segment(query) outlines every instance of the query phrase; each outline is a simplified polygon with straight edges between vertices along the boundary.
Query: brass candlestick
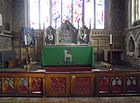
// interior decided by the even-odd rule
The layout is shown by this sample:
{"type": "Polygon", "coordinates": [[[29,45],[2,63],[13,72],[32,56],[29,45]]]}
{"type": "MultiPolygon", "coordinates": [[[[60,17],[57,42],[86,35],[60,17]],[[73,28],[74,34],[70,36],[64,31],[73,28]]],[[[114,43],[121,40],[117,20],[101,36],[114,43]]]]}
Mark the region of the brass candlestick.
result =
{"type": "Polygon", "coordinates": [[[109,70],[113,70],[112,65],[112,44],[110,44],[110,59],[109,57],[110,61],[109,59],[110,65],[109,70]]]}

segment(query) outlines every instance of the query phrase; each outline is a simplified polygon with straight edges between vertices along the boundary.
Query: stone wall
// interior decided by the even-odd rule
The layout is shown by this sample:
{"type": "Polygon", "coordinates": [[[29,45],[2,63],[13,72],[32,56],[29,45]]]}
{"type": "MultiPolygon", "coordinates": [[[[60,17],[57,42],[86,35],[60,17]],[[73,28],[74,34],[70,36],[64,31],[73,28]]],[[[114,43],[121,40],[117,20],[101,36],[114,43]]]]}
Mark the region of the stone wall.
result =
{"type": "Polygon", "coordinates": [[[13,32],[15,36],[20,35],[19,32],[20,34],[21,26],[22,28],[25,24],[25,17],[24,2],[26,0],[11,0],[13,1],[12,4],[12,26],[13,24],[12,28],[12,32],[13,32]]]}
{"type": "Polygon", "coordinates": [[[16,58],[21,59],[22,50],[21,49],[21,26],[22,28],[25,24],[25,17],[24,2],[26,0],[13,0],[12,5],[12,26],[13,24],[12,28],[12,32],[14,36],[13,41],[13,47],[16,52],[17,56],[16,58]]]}
{"type": "Polygon", "coordinates": [[[12,48],[11,37],[3,36],[0,35],[0,51],[7,51],[12,50],[12,48]]]}
{"type": "Polygon", "coordinates": [[[5,23],[9,23],[12,28],[12,14],[11,10],[12,12],[11,1],[13,0],[0,0],[0,13],[2,14],[3,26],[5,23]]]}
{"type": "Polygon", "coordinates": [[[125,17],[125,29],[129,27],[129,23],[131,22],[129,16],[128,16],[130,12],[129,8],[130,10],[129,6],[128,8],[130,0],[126,0],[125,5],[125,11],[126,9],[125,14],[126,14],[125,17]]]}
{"type": "MultiPolygon", "coordinates": [[[[12,12],[10,11],[12,11],[11,7],[12,9],[11,4],[12,0],[0,0],[0,13],[2,16],[2,21],[3,27],[2,28],[4,28],[5,23],[9,23],[10,27],[10,31],[12,27],[12,12]]],[[[6,35],[8,34],[5,35],[5,33],[0,33],[0,47],[0,51],[3,51],[12,50],[12,37],[11,39],[12,35],[13,34],[11,34],[6,35]]],[[[0,32],[3,32],[3,29],[1,29],[1,31],[0,32]]]]}
{"type": "Polygon", "coordinates": [[[118,31],[122,30],[123,31],[125,27],[125,19],[126,11],[125,4],[126,0],[111,0],[110,16],[111,24],[111,30],[120,30],[118,31]]]}

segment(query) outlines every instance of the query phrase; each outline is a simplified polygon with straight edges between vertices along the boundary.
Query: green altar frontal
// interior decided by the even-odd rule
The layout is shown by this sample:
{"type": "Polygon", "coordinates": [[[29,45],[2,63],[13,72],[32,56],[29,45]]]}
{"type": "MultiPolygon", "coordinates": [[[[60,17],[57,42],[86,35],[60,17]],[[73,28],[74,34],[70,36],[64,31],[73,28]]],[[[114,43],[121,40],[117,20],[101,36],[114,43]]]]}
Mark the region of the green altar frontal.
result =
{"type": "Polygon", "coordinates": [[[95,67],[94,62],[94,51],[93,47],[87,46],[51,46],[53,47],[49,46],[51,47],[43,47],[42,50],[41,64],[43,67],[52,66],[91,66],[93,68],[95,67]]]}

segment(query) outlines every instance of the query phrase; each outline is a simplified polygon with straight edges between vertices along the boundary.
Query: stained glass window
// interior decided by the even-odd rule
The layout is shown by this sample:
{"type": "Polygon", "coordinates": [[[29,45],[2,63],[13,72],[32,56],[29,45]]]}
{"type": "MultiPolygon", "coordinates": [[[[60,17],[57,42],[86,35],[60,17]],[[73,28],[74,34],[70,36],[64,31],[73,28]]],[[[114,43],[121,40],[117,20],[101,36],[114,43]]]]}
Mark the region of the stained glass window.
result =
{"type": "Polygon", "coordinates": [[[78,27],[78,24],[81,28],[82,24],[82,6],[83,0],[73,0],[73,23],[75,27],[78,27]]]}
{"type": "Polygon", "coordinates": [[[130,26],[132,24],[133,26],[133,22],[134,23],[138,20],[140,20],[140,0],[131,0],[130,4],[131,8],[130,6],[131,11],[130,16],[131,21],[130,26]]]}
{"type": "Polygon", "coordinates": [[[62,9],[62,20],[63,18],[62,22],[66,20],[70,20],[68,21],[72,22],[72,0],[64,0],[62,3],[62,8],[66,8],[64,9],[62,9]]]}
{"type": "Polygon", "coordinates": [[[104,29],[104,0],[96,0],[96,29],[104,29]]]}
{"type": "Polygon", "coordinates": [[[45,28],[43,27],[47,28],[50,24],[50,15],[49,8],[50,10],[49,2],[50,4],[49,0],[40,0],[40,6],[41,4],[40,9],[40,18],[41,24],[41,28],[45,28]],[[45,12],[44,13],[44,11],[45,11],[45,12]]]}
{"type": "Polygon", "coordinates": [[[79,28],[85,25],[87,27],[93,29],[104,29],[105,20],[104,22],[105,16],[105,9],[104,11],[105,4],[105,0],[29,0],[30,16],[30,26],[35,29],[43,29],[44,25],[46,29],[50,24],[53,28],[57,28],[60,27],[62,22],[66,20],[68,20],[75,26],[73,27],[79,28]]]}
{"type": "Polygon", "coordinates": [[[94,0],[86,0],[85,2],[84,11],[85,16],[84,14],[85,19],[84,17],[85,22],[85,26],[89,28],[91,26],[92,29],[94,26],[94,18],[93,20],[94,16],[94,5],[93,7],[94,3],[94,0]],[[89,9],[90,7],[90,11],[89,9]]]}
{"type": "Polygon", "coordinates": [[[39,27],[39,1],[37,0],[30,0],[30,4],[29,2],[30,6],[30,26],[35,29],[38,29],[39,27]]]}
{"type": "Polygon", "coordinates": [[[52,0],[52,27],[57,28],[61,25],[61,0],[52,0]]]}

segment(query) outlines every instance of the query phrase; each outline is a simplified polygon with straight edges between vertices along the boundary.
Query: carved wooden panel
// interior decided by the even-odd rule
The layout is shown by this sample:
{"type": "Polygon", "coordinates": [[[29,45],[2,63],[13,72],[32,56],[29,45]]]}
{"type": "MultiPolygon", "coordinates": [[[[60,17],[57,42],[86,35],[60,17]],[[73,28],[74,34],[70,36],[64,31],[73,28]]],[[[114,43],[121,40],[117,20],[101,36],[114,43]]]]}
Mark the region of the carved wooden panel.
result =
{"type": "Polygon", "coordinates": [[[99,93],[109,93],[109,77],[102,77],[98,78],[98,82],[97,80],[98,83],[97,90],[99,93]]]}
{"type": "Polygon", "coordinates": [[[123,80],[122,82],[122,77],[112,77],[112,93],[118,93],[122,92],[123,82],[122,84],[123,80]]]}
{"type": "Polygon", "coordinates": [[[53,27],[52,29],[52,26],[50,26],[45,30],[47,31],[45,31],[47,35],[46,34],[45,40],[46,44],[55,44],[55,39],[56,31],[53,27]]]}
{"type": "Polygon", "coordinates": [[[98,46],[99,45],[99,41],[100,40],[96,39],[93,38],[91,42],[93,44],[91,45],[98,46]]]}
{"type": "Polygon", "coordinates": [[[2,91],[2,78],[0,76],[0,94],[2,91]]]}
{"type": "Polygon", "coordinates": [[[137,78],[135,77],[127,77],[126,85],[127,87],[127,92],[136,92],[137,90],[137,78]]]}
{"type": "Polygon", "coordinates": [[[100,45],[102,46],[106,46],[106,42],[107,42],[106,38],[100,38],[100,45]]]}
{"type": "Polygon", "coordinates": [[[17,84],[18,88],[18,93],[28,93],[29,91],[29,82],[28,78],[23,78],[25,77],[21,78],[18,78],[18,86],[17,84]]]}
{"type": "Polygon", "coordinates": [[[47,96],[69,96],[70,94],[70,82],[69,75],[67,74],[47,74],[46,78],[47,82],[46,80],[47,86],[46,85],[47,89],[46,87],[47,90],[47,96]]]}
{"type": "Polygon", "coordinates": [[[43,86],[42,82],[43,82],[41,78],[35,77],[33,78],[31,78],[31,91],[32,93],[37,92],[41,92],[43,90],[43,86]]]}
{"type": "Polygon", "coordinates": [[[57,34],[58,32],[58,37],[59,41],[57,41],[61,44],[72,43],[76,44],[77,42],[77,35],[78,31],[67,19],[63,24],[62,22],[60,29],[59,27],[57,34]]]}
{"type": "Polygon", "coordinates": [[[92,89],[93,83],[92,85],[93,82],[91,76],[91,74],[72,74],[71,77],[71,95],[74,96],[92,96],[92,89]]]}
{"type": "Polygon", "coordinates": [[[14,78],[12,77],[5,77],[4,80],[4,92],[7,93],[13,93],[15,89],[14,84],[14,78]]]}

